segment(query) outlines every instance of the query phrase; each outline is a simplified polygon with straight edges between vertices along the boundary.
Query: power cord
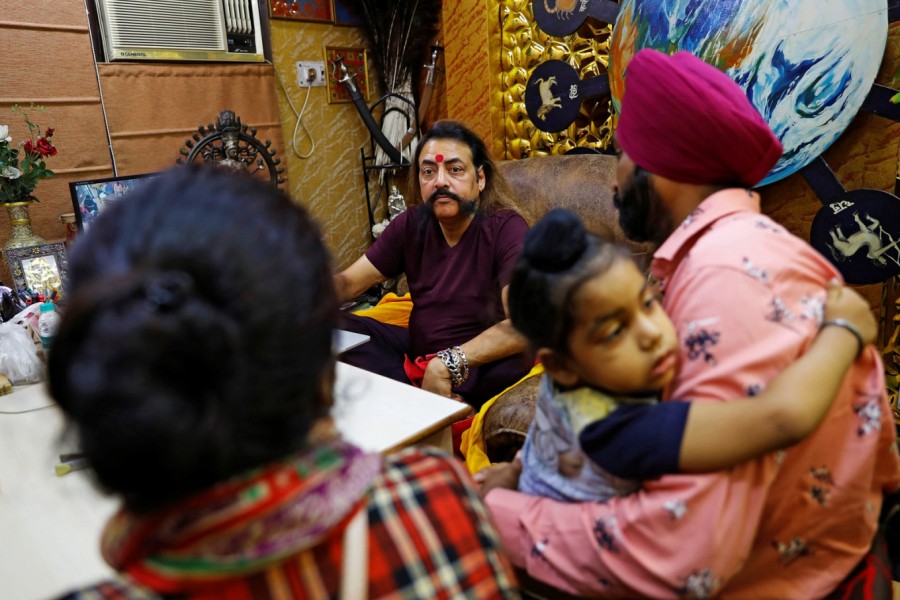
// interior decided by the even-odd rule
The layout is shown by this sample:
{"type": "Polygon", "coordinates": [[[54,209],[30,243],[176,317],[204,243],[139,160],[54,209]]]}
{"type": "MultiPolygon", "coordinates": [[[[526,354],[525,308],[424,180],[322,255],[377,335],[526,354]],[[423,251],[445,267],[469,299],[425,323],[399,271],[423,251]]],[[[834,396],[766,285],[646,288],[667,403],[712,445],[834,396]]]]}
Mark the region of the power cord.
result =
{"type": "Polygon", "coordinates": [[[50,404],[34,408],[17,411],[0,411],[0,414],[5,415],[12,415],[29,413],[47,409],[52,408],[56,404],[50,404]]]}
{"type": "MultiPolygon", "coordinates": [[[[301,159],[307,159],[312,156],[316,148],[316,143],[311,133],[305,124],[302,119],[303,113],[305,112],[311,91],[312,85],[307,85],[307,91],[303,106],[299,112],[295,107],[280,74],[275,67],[275,74],[290,107],[296,118],[295,124],[291,138],[291,149],[296,156],[301,159]],[[307,154],[301,154],[297,149],[297,139],[298,129],[302,126],[311,144],[311,148],[307,154]]],[[[311,84],[311,79],[307,82],[311,84]]]]}

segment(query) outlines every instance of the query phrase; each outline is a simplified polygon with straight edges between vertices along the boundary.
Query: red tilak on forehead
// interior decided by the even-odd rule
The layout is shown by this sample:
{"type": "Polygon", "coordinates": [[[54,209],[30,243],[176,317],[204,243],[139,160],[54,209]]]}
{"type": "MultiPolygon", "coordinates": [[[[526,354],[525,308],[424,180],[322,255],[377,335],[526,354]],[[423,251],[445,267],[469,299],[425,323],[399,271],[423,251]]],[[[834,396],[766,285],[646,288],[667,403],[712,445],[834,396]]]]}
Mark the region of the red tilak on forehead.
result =
{"type": "Polygon", "coordinates": [[[443,162],[444,158],[445,157],[441,154],[437,154],[435,158],[438,163],[439,163],[443,162]]]}

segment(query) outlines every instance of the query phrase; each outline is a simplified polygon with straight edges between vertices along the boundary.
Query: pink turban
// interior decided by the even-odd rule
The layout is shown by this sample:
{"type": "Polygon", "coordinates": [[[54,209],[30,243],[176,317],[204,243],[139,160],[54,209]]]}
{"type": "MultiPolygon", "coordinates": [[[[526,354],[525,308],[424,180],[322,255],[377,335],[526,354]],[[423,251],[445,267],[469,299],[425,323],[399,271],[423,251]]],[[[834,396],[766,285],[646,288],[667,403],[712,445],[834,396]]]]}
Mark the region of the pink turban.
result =
{"type": "Polygon", "coordinates": [[[724,73],[687,52],[681,51],[671,56],[652,49],[642,49],[634,55],[625,72],[625,88],[616,135],[619,145],[637,165],[652,173],[680,182],[699,184],[738,184],[753,186],[763,179],[782,154],[782,145],[765,121],[753,107],[742,89],[724,73]]]}

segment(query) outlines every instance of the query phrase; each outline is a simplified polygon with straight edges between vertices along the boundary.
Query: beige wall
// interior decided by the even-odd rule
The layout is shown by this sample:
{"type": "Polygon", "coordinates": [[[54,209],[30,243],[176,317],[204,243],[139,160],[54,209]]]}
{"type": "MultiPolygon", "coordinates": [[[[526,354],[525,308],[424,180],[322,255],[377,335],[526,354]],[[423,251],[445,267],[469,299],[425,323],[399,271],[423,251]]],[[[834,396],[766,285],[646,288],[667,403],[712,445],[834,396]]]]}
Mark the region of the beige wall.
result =
{"type": "MultiPolygon", "coordinates": [[[[321,223],[326,241],[334,255],[336,268],[343,268],[361,255],[369,244],[369,229],[365,203],[360,148],[369,144],[369,135],[355,107],[350,103],[328,104],[325,87],[312,87],[303,117],[309,136],[302,127],[297,130],[296,149],[299,154],[309,154],[314,140],[316,147],[309,158],[301,159],[291,150],[290,143],[297,119],[288,103],[285,91],[279,88],[277,97],[282,121],[284,142],[282,156],[286,163],[291,195],[308,207],[321,223]]],[[[324,61],[324,47],[367,47],[362,29],[322,24],[274,19],[270,22],[274,65],[286,87],[286,91],[298,112],[302,109],[308,88],[300,88],[297,83],[295,65],[296,61],[324,61]]],[[[376,89],[376,78],[369,60],[370,86],[376,89]]],[[[373,91],[369,104],[376,99],[373,91]]]]}

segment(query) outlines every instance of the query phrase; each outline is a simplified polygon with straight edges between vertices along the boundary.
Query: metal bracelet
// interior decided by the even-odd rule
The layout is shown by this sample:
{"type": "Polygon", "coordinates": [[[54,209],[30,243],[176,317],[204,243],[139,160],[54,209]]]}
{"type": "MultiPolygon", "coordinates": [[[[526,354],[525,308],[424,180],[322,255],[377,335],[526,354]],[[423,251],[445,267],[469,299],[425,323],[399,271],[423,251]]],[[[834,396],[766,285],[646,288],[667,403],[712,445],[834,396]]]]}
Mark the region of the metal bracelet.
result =
{"type": "Polygon", "coordinates": [[[843,328],[847,330],[855,336],[858,345],[858,349],[854,360],[858,360],[862,353],[865,347],[865,343],[862,335],[858,328],[850,322],[844,319],[840,319],[827,320],[823,321],[819,328],[820,331],[828,326],[835,326],[843,328]]]}
{"type": "Polygon", "coordinates": [[[459,357],[450,349],[437,351],[436,355],[448,369],[451,379],[451,387],[456,387],[461,384],[463,380],[460,365],[459,357]]]}
{"type": "Polygon", "coordinates": [[[465,353],[460,346],[454,346],[452,349],[458,356],[462,364],[462,378],[460,383],[464,382],[468,379],[469,375],[469,364],[468,359],[465,353]]]}

